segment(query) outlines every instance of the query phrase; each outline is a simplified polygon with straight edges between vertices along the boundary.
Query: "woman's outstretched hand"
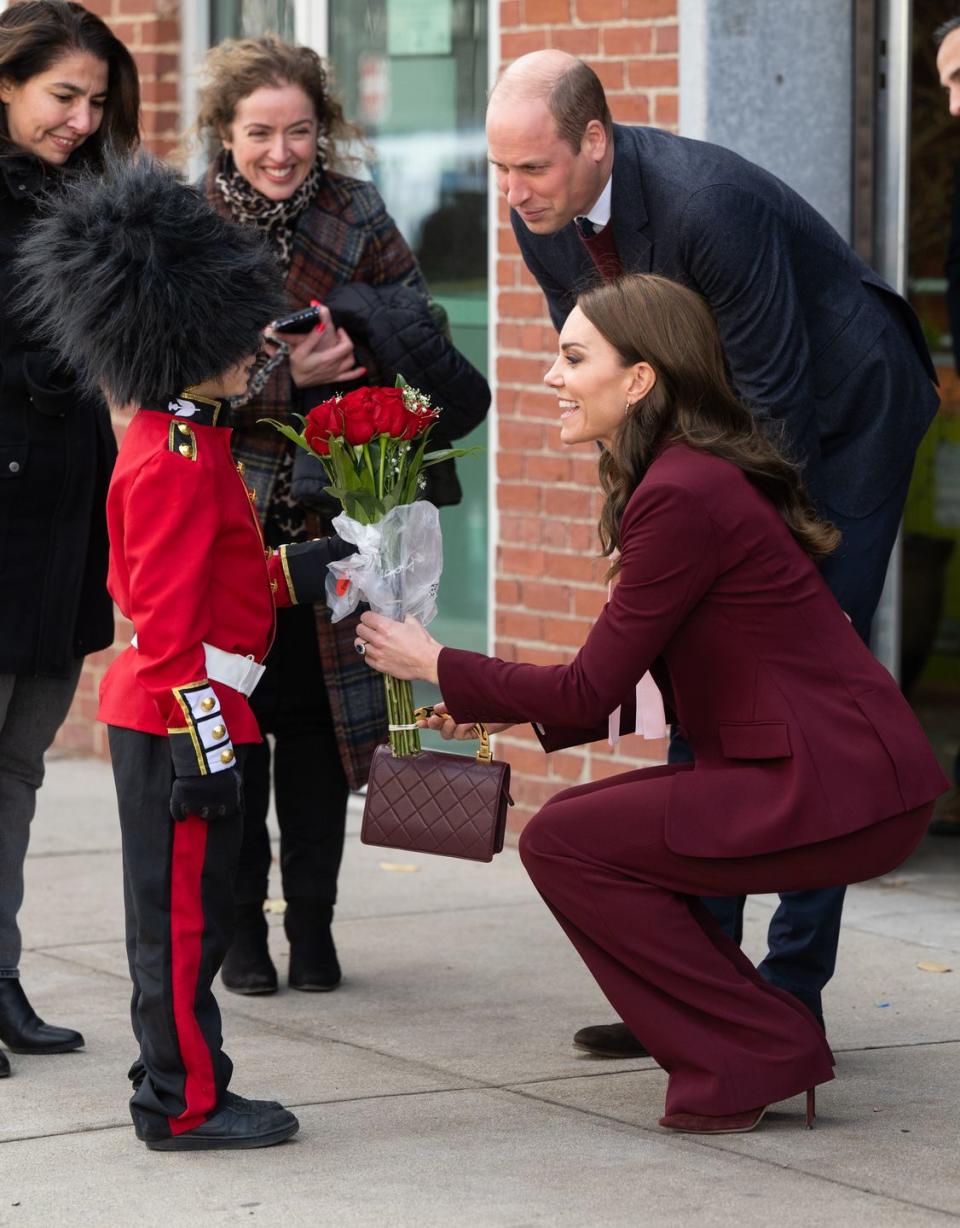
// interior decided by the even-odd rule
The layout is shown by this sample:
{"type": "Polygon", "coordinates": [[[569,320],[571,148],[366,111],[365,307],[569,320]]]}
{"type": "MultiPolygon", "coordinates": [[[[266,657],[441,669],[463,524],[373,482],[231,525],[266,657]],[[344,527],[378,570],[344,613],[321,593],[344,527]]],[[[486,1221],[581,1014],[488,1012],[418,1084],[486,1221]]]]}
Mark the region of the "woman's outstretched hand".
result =
{"type": "Polygon", "coordinates": [[[437,663],[442,647],[415,618],[408,616],[403,623],[370,611],[363,614],[357,629],[356,648],[374,669],[402,680],[424,680],[436,684],[438,680],[437,663]]]}
{"type": "MultiPolygon", "coordinates": [[[[429,718],[417,722],[420,727],[438,731],[444,740],[477,740],[477,726],[473,723],[456,723],[448,713],[444,704],[440,702],[432,706],[434,712],[429,718]]],[[[484,722],[488,734],[497,734],[512,728],[512,723],[490,723],[484,722]]]]}

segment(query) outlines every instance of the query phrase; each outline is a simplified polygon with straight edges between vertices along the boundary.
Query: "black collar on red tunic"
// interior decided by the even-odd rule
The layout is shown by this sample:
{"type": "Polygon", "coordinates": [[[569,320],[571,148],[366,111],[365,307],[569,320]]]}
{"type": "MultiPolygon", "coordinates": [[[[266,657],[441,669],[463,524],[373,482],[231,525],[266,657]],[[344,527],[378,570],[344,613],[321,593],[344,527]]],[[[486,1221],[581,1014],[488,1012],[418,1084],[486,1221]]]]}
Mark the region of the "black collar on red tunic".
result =
{"type": "Polygon", "coordinates": [[[188,388],[178,395],[155,402],[145,402],[143,408],[164,413],[195,425],[229,427],[230,423],[230,411],[228,402],[203,396],[188,388]]]}

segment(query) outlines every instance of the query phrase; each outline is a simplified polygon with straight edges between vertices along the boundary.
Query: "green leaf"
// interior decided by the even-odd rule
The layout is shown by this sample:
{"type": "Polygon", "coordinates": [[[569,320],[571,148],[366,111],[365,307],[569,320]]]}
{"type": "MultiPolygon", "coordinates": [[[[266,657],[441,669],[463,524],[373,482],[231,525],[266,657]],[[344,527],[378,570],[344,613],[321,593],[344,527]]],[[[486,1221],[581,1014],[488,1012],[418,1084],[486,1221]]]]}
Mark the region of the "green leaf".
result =
{"type": "Polygon", "coordinates": [[[477,446],[468,448],[454,448],[425,454],[422,461],[421,468],[426,468],[449,459],[482,453],[483,449],[477,446]]]}
{"type": "Polygon", "coordinates": [[[301,433],[296,432],[294,428],[288,424],[272,419],[267,418],[261,419],[257,422],[270,425],[282,435],[302,449],[312,455],[317,455],[306,441],[301,433]]]}

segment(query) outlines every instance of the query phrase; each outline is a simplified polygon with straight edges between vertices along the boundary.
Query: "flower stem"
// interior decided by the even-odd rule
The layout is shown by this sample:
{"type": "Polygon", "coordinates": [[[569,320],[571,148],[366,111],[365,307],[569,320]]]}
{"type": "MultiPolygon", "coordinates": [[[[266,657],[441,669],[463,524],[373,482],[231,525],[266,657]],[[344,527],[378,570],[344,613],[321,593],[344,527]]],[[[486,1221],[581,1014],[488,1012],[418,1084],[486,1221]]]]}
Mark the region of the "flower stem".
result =
{"type": "MultiPolygon", "coordinates": [[[[384,675],[388,720],[391,725],[408,725],[413,723],[413,706],[412,687],[410,681],[397,679],[389,675],[384,675]]],[[[395,730],[389,734],[392,752],[395,757],[405,757],[419,754],[421,749],[419,730],[395,730]]]]}
{"type": "Polygon", "coordinates": [[[384,497],[384,469],[389,435],[383,433],[380,437],[379,475],[378,486],[378,496],[381,501],[384,497]]]}
{"type": "Polygon", "coordinates": [[[360,449],[362,454],[363,459],[370,475],[372,485],[376,490],[376,477],[373,468],[369,447],[366,445],[361,445],[360,449]]]}

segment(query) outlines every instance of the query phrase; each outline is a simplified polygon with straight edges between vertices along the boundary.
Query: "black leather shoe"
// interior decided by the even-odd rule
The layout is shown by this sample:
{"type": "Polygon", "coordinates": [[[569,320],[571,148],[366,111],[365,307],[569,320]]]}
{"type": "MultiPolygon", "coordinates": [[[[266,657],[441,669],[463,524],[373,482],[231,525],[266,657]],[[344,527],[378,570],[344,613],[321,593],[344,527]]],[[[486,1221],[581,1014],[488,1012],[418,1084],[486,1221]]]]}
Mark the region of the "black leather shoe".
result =
{"type": "MultiPolygon", "coordinates": [[[[600,1058],[623,1059],[649,1057],[649,1052],[624,1023],[619,1022],[614,1024],[590,1026],[581,1029],[574,1034],[573,1045],[600,1058]]],[[[823,1017],[815,1012],[808,1006],[821,1029],[825,1031],[823,1017]]]]}
{"type": "MultiPolygon", "coordinates": [[[[284,1107],[277,1101],[269,1100],[246,1099],[233,1092],[228,1091],[224,1093],[223,1106],[233,1109],[238,1113],[251,1113],[266,1110],[279,1110],[284,1107]]],[[[149,1133],[149,1129],[144,1127],[141,1119],[135,1116],[134,1121],[135,1136],[141,1141],[145,1141],[149,1133]]]]}
{"type": "Polygon", "coordinates": [[[299,1128],[298,1119],[289,1111],[271,1102],[246,1101],[241,1097],[228,1094],[229,1100],[205,1122],[184,1133],[173,1136],[152,1136],[148,1130],[138,1135],[149,1149],[165,1151],[191,1151],[249,1149],[270,1146],[281,1142],[295,1134],[299,1128]]]}
{"type": "Polygon", "coordinates": [[[18,978],[1,978],[0,983],[0,1038],[13,1053],[34,1055],[65,1053],[84,1047],[84,1038],[79,1032],[69,1029],[48,1025],[37,1016],[26,997],[18,978]]]}
{"type": "Polygon", "coordinates": [[[285,929],[290,945],[290,958],[288,980],[290,988],[307,992],[331,992],[341,983],[342,975],[330,927],[333,913],[333,906],[310,900],[288,899],[284,920],[285,929]]]}
{"type": "Polygon", "coordinates": [[[624,1059],[628,1058],[649,1057],[649,1052],[623,1022],[606,1025],[587,1026],[576,1032],[573,1041],[574,1046],[598,1057],[624,1059]]]}
{"type": "Polygon", "coordinates": [[[234,939],[225,957],[221,970],[221,976],[224,986],[232,992],[247,995],[263,995],[275,993],[278,987],[277,973],[269,955],[268,942],[268,927],[261,903],[237,904],[234,915],[234,939]]]}
{"type": "Polygon", "coordinates": [[[0,1078],[10,1077],[11,1069],[9,1061],[4,1053],[0,1050],[0,1078]]]}

